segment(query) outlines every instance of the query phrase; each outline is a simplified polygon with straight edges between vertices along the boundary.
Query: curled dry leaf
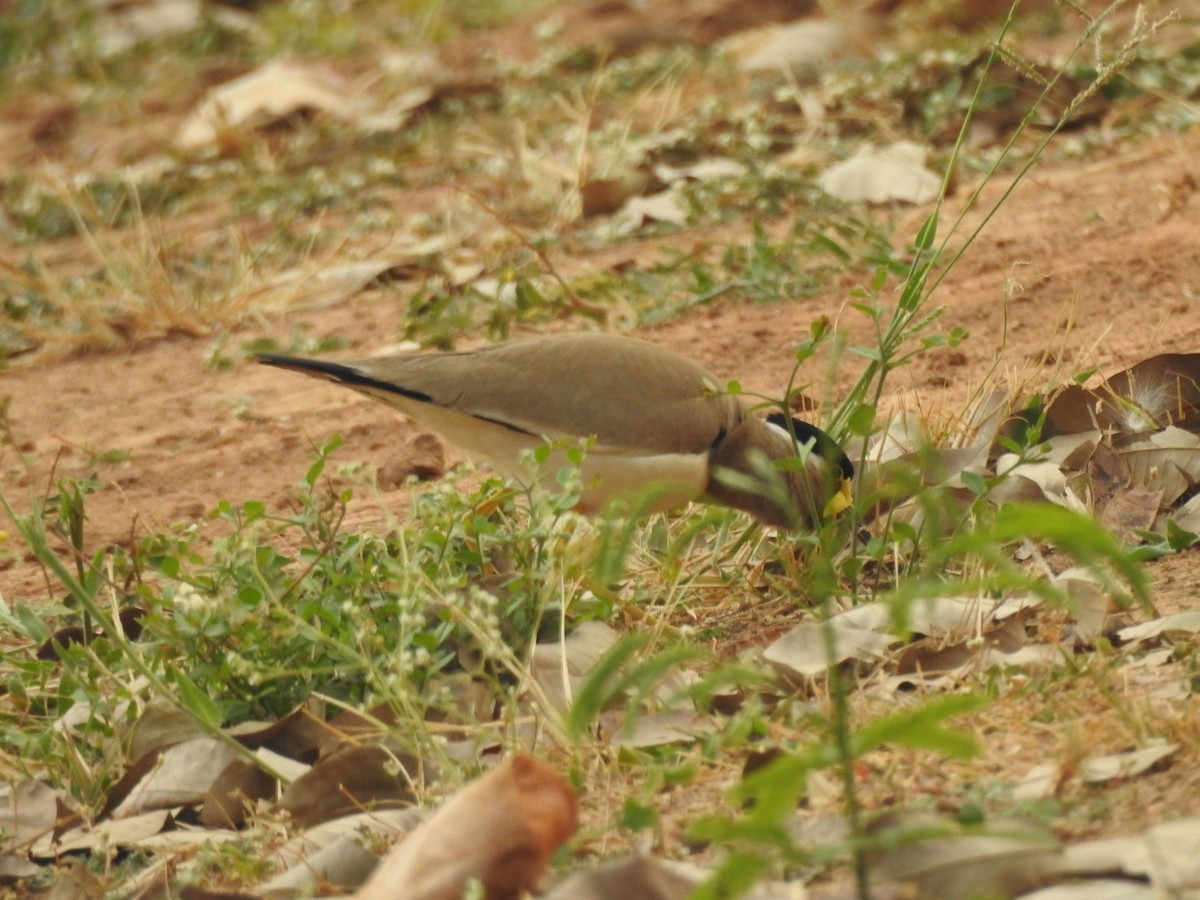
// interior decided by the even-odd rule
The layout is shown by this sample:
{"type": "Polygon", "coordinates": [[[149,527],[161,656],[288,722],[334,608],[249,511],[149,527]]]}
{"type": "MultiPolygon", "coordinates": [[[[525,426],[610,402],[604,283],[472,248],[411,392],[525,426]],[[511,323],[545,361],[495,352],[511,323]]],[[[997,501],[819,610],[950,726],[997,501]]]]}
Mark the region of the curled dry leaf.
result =
{"type": "Polygon", "coordinates": [[[1097,429],[1107,434],[1121,433],[1132,434],[1161,429],[1173,425],[1193,433],[1200,432],[1200,353],[1166,354],[1151,357],[1101,382],[1097,387],[1089,388],[1074,384],[1062,387],[1046,404],[1042,438],[1097,429]]]}
{"type": "Polygon", "coordinates": [[[552,853],[574,833],[578,818],[577,797],[568,780],[549,764],[524,754],[516,754],[451,798],[437,812],[390,852],[367,884],[356,896],[361,900],[400,898],[407,900],[458,900],[469,880],[480,881],[489,900],[513,900],[534,887],[552,853]]]}

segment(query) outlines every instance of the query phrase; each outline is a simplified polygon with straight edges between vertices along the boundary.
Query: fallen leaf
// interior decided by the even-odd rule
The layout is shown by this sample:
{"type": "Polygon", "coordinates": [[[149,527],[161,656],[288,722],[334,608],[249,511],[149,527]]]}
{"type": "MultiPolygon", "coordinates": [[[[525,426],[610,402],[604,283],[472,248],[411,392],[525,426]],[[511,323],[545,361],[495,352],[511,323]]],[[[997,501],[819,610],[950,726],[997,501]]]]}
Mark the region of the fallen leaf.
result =
{"type": "Polygon", "coordinates": [[[342,119],[350,119],[360,113],[360,105],[347,91],[345,86],[329,75],[292,60],[276,60],[246,75],[215,88],[183,125],[178,138],[179,145],[185,149],[196,149],[218,142],[226,132],[249,129],[277,122],[300,111],[317,111],[342,119]]]}
{"type": "Polygon", "coordinates": [[[540,689],[542,697],[556,710],[564,713],[571,704],[576,689],[596,664],[616,643],[620,636],[618,632],[603,622],[592,620],[580,624],[563,642],[538,643],[534,646],[529,665],[530,676],[540,689]]]}
{"type": "Polygon", "coordinates": [[[1160,744],[1125,753],[1085,758],[1080,764],[1080,773],[1083,780],[1088,783],[1102,783],[1141,774],[1152,769],[1164,760],[1174,755],[1179,749],[1179,744],[1160,744]]]}
{"type": "Polygon", "coordinates": [[[281,871],[269,880],[257,886],[254,892],[261,896],[287,895],[292,896],[311,895],[318,886],[330,886],[343,890],[352,890],[363,884],[379,864],[378,846],[385,841],[393,841],[412,832],[429,814],[427,810],[414,808],[397,810],[376,810],[335,819],[305,830],[273,853],[281,865],[281,871]]]}
{"type": "Polygon", "coordinates": [[[818,623],[807,623],[793,628],[761,651],[763,660],[785,675],[796,675],[810,679],[822,674],[832,665],[836,665],[851,659],[870,662],[878,660],[895,644],[902,640],[897,636],[842,624],[823,625],[818,623]],[[826,628],[830,631],[834,649],[832,655],[826,652],[826,628]]]}
{"type": "Polygon", "coordinates": [[[1026,822],[1006,821],[989,822],[986,828],[968,828],[945,818],[926,813],[891,813],[883,816],[868,829],[877,842],[869,854],[874,874],[916,886],[921,897],[1015,896],[1044,882],[1047,875],[1054,872],[1061,854],[1057,840],[1043,828],[1026,822]]]}
{"type": "Polygon", "coordinates": [[[941,189],[942,178],[925,167],[926,149],[904,140],[884,148],[864,147],[848,159],[833,166],[821,175],[818,182],[821,189],[835,198],[848,202],[886,203],[895,201],[918,204],[930,201],[937,197],[941,189]]]}
{"type": "Polygon", "coordinates": [[[103,815],[117,819],[149,811],[202,803],[212,785],[228,764],[238,757],[238,751],[221,739],[206,736],[188,739],[162,749],[153,750],[135,761],[107,797],[103,815]]]}
{"type": "Polygon", "coordinates": [[[1118,639],[1124,643],[1143,641],[1164,634],[1175,632],[1190,634],[1200,632],[1200,610],[1187,610],[1123,628],[1117,632],[1118,639]]]}
{"type": "Polygon", "coordinates": [[[524,754],[516,754],[454,796],[388,854],[372,877],[356,896],[361,900],[400,898],[407,900],[459,900],[468,881],[479,880],[488,898],[515,898],[534,888],[552,853],[573,834],[577,825],[577,798],[569,782],[548,763],[524,754]]]}
{"type": "Polygon", "coordinates": [[[309,827],[334,818],[366,810],[409,805],[414,802],[414,780],[419,777],[419,762],[409,754],[394,752],[381,745],[347,745],[319,762],[285,789],[279,801],[279,808],[288,812],[300,827],[309,827]]]}
{"type": "Polygon", "coordinates": [[[611,900],[615,898],[636,898],[640,900],[686,900],[695,888],[708,877],[708,873],[694,867],[683,866],[640,854],[610,861],[590,870],[575,873],[545,895],[544,900],[611,900]]]}

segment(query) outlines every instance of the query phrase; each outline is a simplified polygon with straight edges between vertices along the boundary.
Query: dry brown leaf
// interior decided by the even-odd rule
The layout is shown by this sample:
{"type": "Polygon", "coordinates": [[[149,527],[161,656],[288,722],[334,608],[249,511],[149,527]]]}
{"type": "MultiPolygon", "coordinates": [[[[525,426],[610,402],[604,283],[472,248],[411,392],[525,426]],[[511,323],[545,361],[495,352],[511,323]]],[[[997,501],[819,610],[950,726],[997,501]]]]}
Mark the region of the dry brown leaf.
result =
{"type": "Polygon", "coordinates": [[[375,284],[408,276],[415,264],[410,256],[383,258],[320,267],[306,266],[282,272],[246,289],[237,297],[237,304],[252,310],[257,314],[276,315],[291,311],[319,309],[338,304],[375,284]]]}
{"type": "MultiPolygon", "coordinates": [[[[620,175],[609,178],[594,178],[583,182],[579,187],[582,217],[587,218],[615,213],[628,201],[632,198],[644,195],[655,184],[650,173],[638,168],[620,175]]],[[[653,189],[662,189],[660,185],[653,189]]]]}
{"type": "Polygon", "coordinates": [[[1161,431],[1151,434],[1146,440],[1138,441],[1120,449],[1118,454],[1129,472],[1133,485],[1160,491],[1162,495],[1161,502],[1164,507],[1170,507],[1200,480],[1200,436],[1173,426],[1169,426],[1161,431]]]}
{"type": "Polygon", "coordinates": [[[1200,432],[1200,353],[1187,354],[1165,354],[1149,358],[1107,379],[1094,389],[1072,384],[1065,386],[1050,398],[1046,406],[1046,420],[1042,434],[1045,439],[1059,434],[1080,432],[1098,429],[1106,433],[1137,433],[1161,429],[1173,425],[1194,433],[1200,432]]]}
{"type": "Polygon", "coordinates": [[[243,758],[236,758],[230,762],[211,785],[199,813],[199,823],[209,828],[239,829],[258,800],[273,800],[277,792],[277,782],[257,765],[243,758]]]}
{"type": "Polygon", "coordinates": [[[69,852],[81,850],[89,851],[104,850],[115,847],[130,847],[161,832],[173,824],[173,812],[167,809],[158,809],[118,819],[109,819],[98,823],[93,826],[83,825],[68,829],[56,837],[46,836],[35,844],[31,852],[38,858],[53,858],[69,852]]]}
{"type": "Polygon", "coordinates": [[[103,815],[117,819],[149,811],[202,803],[218,776],[238,755],[238,751],[223,740],[212,737],[196,737],[147,753],[133,763],[107,797],[103,815]]]}
{"type": "Polygon", "coordinates": [[[369,809],[391,808],[412,804],[415,799],[413,783],[419,776],[419,762],[409,754],[394,752],[380,745],[349,745],[321,760],[284,790],[278,806],[291,814],[293,821],[302,827],[311,827],[325,821],[369,809]]]}
{"type": "Polygon", "coordinates": [[[719,730],[719,725],[713,717],[703,715],[692,709],[673,709],[639,715],[633,718],[632,729],[624,726],[630,715],[626,710],[615,710],[601,716],[601,736],[609,740],[612,746],[639,749],[693,742],[703,736],[713,734],[719,730]]]}
{"type": "Polygon", "coordinates": [[[356,896],[361,900],[400,898],[407,900],[459,900],[468,881],[479,880],[489,900],[513,900],[535,886],[552,853],[574,833],[578,815],[576,795],[567,779],[549,764],[524,754],[516,754],[451,798],[435,814],[388,854],[368,883],[356,896]]]}
{"type": "Polygon", "coordinates": [[[0,786],[5,795],[0,805],[0,861],[0,879],[13,879],[29,877],[37,873],[40,868],[28,859],[29,848],[37,842],[51,837],[60,817],[60,802],[58,792],[48,785],[34,780],[25,780],[12,785],[0,786]]]}
{"type": "Polygon", "coordinates": [[[41,900],[95,900],[106,895],[105,885],[96,875],[91,872],[84,860],[76,858],[71,860],[60,872],[59,877],[52,888],[41,896],[41,900]]]}

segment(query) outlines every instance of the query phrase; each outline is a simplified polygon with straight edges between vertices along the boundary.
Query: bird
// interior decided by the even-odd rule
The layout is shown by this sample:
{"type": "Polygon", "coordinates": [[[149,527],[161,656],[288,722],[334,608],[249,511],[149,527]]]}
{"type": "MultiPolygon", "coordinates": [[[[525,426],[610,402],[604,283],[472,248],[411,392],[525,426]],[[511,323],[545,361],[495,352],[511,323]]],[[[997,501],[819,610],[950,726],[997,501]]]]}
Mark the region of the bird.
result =
{"type": "Polygon", "coordinates": [[[839,445],[820,428],[779,411],[758,416],[744,396],[720,389],[718,379],[689,357],[639,338],[599,332],[576,332],[514,339],[458,352],[415,352],[344,362],[262,353],[256,358],[263,364],[327,379],[392,406],[526,487],[532,476],[527,453],[547,444],[557,449],[538,468],[564,464],[569,447],[585,441],[578,511],[593,514],[618,497],[643,499],[642,512],[661,511],[696,499],[744,511],[765,525],[790,529],[815,526],[850,506],[854,466],[839,445]]]}

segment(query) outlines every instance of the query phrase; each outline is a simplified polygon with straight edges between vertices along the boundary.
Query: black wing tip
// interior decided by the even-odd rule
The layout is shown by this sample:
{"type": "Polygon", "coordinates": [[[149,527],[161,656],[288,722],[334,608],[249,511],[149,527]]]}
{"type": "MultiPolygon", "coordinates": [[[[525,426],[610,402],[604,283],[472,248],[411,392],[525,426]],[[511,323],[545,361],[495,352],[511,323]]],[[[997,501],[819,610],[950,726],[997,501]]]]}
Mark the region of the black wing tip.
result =
{"type": "Polygon", "coordinates": [[[256,360],[261,364],[277,367],[310,375],[323,377],[351,388],[368,389],[383,393],[392,394],[425,403],[432,403],[434,398],[423,392],[407,388],[401,385],[373,377],[355,366],[320,360],[269,353],[257,353],[256,360]]]}
{"type": "Polygon", "coordinates": [[[781,412],[775,412],[768,415],[768,421],[778,427],[791,432],[802,443],[807,443],[811,439],[814,443],[814,450],[824,459],[836,462],[843,476],[847,479],[854,479],[855,468],[851,460],[838,443],[819,427],[800,419],[788,416],[781,412]]]}

